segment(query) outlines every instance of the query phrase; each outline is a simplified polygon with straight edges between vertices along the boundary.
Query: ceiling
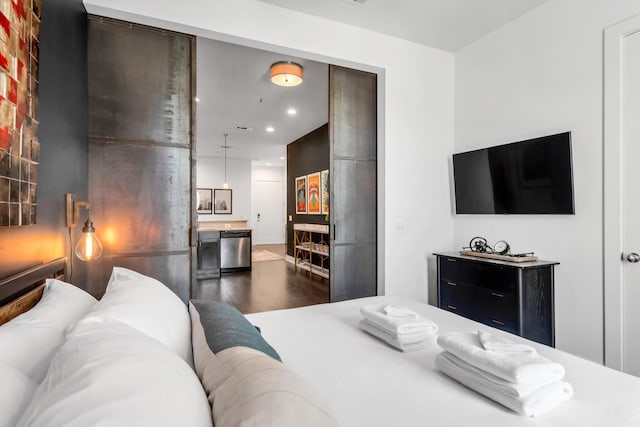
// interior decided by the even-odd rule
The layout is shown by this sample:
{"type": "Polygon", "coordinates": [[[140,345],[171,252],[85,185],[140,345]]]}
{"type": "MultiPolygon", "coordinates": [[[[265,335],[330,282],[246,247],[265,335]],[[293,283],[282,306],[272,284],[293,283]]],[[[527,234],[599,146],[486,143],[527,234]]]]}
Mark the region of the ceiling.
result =
{"type": "MultiPolygon", "coordinates": [[[[249,160],[255,165],[282,166],[286,165],[286,145],[326,123],[328,119],[328,64],[209,39],[197,38],[197,93],[196,148],[198,157],[223,157],[224,133],[228,133],[227,144],[227,158],[249,160]],[[270,82],[269,69],[271,64],[280,61],[293,61],[303,65],[304,81],[300,86],[289,88],[279,87],[270,82]],[[297,115],[286,114],[289,108],[295,108],[297,115]],[[273,133],[265,130],[270,126],[274,128],[273,133]]],[[[433,47],[454,52],[510,21],[538,6],[547,0],[296,0],[260,0],[265,2],[416,42],[433,47]]]]}
{"type": "Polygon", "coordinates": [[[268,3],[404,39],[451,52],[455,52],[476,40],[542,4],[547,0],[364,0],[364,4],[360,4],[361,0],[261,0],[268,3]]]}
{"type": "Polygon", "coordinates": [[[254,165],[283,166],[287,163],[282,157],[286,156],[286,145],[326,123],[328,119],[328,65],[300,58],[208,39],[197,38],[197,94],[198,100],[196,114],[196,157],[224,157],[224,133],[229,133],[227,158],[252,160],[254,165]],[[279,61],[293,61],[302,65],[304,73],[303,83],[296,87],[279,87],[270,82],[270,65],[279,61]],[[291,107],[296,110],[295,116],[286,113],[291,107]],[[266,132],[268,125],[274,128],[273,132],[266,132]],[[244,130],[237,127],[249,128],[244,130]]]}

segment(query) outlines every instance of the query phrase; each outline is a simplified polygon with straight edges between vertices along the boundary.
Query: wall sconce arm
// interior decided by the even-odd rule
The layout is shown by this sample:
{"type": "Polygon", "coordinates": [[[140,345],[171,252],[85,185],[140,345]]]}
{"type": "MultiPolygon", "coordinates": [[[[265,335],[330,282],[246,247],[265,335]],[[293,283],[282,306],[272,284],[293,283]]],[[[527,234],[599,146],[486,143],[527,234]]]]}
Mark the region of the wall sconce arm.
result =
{"type": "Polygon", "coordinates": [[[87,210],[91,210],[91,203],[88,201],[74,201],[72,193],[67,193],[65,198],[66,202],[66,223],[67,227],[74,227],[78,224],[79,220],[81,206],[87,210]]]}

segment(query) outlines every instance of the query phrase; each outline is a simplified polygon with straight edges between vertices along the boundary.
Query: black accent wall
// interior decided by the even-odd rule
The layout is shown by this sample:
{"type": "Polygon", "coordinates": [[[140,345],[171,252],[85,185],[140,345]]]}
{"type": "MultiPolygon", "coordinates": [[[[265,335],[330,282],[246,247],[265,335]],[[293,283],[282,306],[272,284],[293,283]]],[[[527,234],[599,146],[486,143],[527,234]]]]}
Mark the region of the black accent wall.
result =
{"type": "MultiPolygon", "coordinates": [[[[68,230],[65,223],[64,193],[73,193],[81,200],[87,200],[87,92],[86,12],[81,0],[44,0],[42,4],[42,19],[40,39],[39,88],[39,140],[41,144],[41,162],[38,173],[37,212],[37,225],[0,228],[0,277],[6,277],[30,267],[68,254],[68,230]]],[[[74,262],[73,282],[83,289],[86,275],[84,265],[76,258],[74,262]]],[[[73,230],[74,243],[79,235],[79,226],[73,230]]]]}
{"type": "Polygon", "coordinates": [[[295,178],[324,170],[329,168],[329,141],[328,124],[325,124],[310,133],[287,145],[287,254],[293,257],[293,224],[297,222],[301,223],[328,224],[329,222],[324,215],[295,214],[296,203],[295,178]],[[289,216],[292,216],[292,221],[288,221],[289,216]]]}

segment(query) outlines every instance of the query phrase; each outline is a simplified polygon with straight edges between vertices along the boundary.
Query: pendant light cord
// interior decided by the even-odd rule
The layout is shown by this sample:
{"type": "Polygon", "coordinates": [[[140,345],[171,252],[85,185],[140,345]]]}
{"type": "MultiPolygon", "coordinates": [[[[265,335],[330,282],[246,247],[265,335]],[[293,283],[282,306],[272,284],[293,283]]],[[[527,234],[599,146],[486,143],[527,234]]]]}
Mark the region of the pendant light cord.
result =
{"type": "Polygon", "coordinates": [[[225,175],[224,182],[226,185],[227,181],[227,147],[228,149],[227,142],[227,138],[228,134],[226,132],[224,135],[224,157],[225,175]]]}

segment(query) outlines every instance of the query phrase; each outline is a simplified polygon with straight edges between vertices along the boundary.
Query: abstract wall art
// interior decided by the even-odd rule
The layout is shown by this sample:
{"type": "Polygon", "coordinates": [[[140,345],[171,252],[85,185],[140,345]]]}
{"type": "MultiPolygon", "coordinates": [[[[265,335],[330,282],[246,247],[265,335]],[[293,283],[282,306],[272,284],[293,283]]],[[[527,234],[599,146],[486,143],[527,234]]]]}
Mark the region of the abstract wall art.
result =
{"type": "Polygon", "coordinates": [[[322,211],[322,215],[328,215],[330,211],[329,208],[329,170],[323,170],[321,173],[321,177],[322,211]]]}
{"type": "Polygon", "coordinates": [[[38,100],[37,93],[39,78],[39,38],[42,0],[0,0],[0,226],[15,226],[35,224],[36,220],[38,167],[40,158],[40,146],[37,135],[38,131],[38,100]]]}
{"type": "Polygon", "coordinates": [[[321,214],[321,200],[320,173],[318,172],[307,176],[307,194],[308,192],[307,200],[308,198],[307,206],[308,214],[321,214]]]}
{"type": "Polygon", "coordinates": [[[305,176],[295,178],[296,200],[296,214],[307,214],[307,177],[305,176]]]}

